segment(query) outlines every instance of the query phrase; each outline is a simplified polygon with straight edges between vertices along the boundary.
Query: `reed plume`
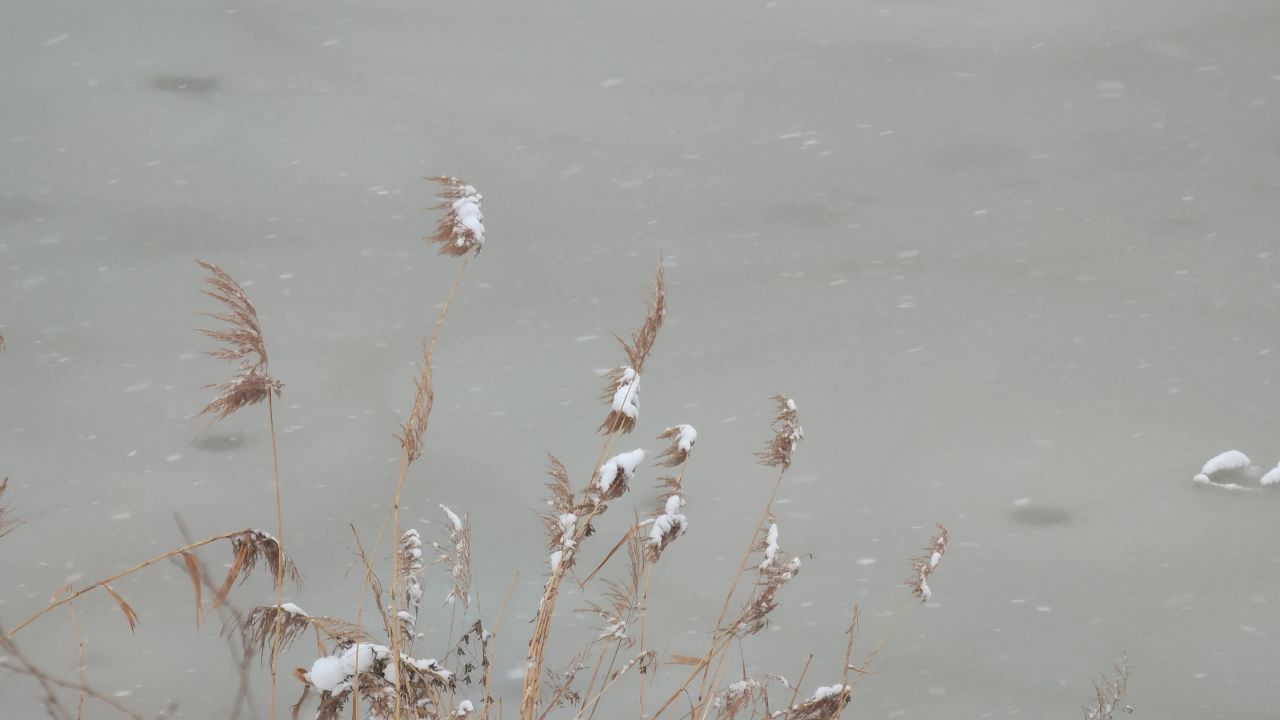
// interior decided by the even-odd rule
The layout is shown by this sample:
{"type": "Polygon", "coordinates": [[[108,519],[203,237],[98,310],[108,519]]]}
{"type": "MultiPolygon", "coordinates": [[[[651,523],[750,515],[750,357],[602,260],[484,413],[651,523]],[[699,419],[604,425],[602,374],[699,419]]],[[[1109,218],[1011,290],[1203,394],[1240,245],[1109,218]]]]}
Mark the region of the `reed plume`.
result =
{"type": "Polygon", "coordinates": [[[757,550],[762,553],[762,560],[757,567],[756,587],[732,627],[739,638],[758,633],[768,625],[769,616],[778,605],[777,594],[783,586],[799,573],[801,562],[799,557],[793,557],[788,561],[778,556],[781,552],[778,540],[778,525],[774,521],[760,540],[757,550]]]}
{"type": "Polygon", "coordinates": [[[440,505],[449,522],[447,541],[445,545],[432,543],[438,554],[437,561],[448,567],[452,583],[451,588],[445,599],[446,604],[461,602],[464,609],[469,609],[471,601],[470,585],[471,581],[471,530],[468,516],[461,517],[445,506],[440,505]]]}
{"type": "Polygon", "coordinates": [[[938,524],[939,534],[935,536],[923,554],[911,560],[912,576],[903,584],[910,589],[912,596],[918,598],[923,602],[927,602],[933,595],[927,581],[938,565],[949,545],[949,531],[945,526],[938,524]]]}
{"type": "Polygon", "coordinates": [[[1113,720],[1114,714],[1120,710],[1127,712],[1134,711],[1131,707],[1120,705],[1126,692],[1130,671],[1130,664],[1127,656],[1122,656],[1121,660],[1113,666],[1114,674],[1110,677],[1103,675],[1094,684],[1095,698],[1083,707],[1083,715],[1085,720],[1113,720]]]}
{"type": "Polygon", "coordinates": [[[692,450],[697,438],[697,431],[693,426],[686,424],[680,424],[666,429],[658,435],[659,439],[669,440],[671,444],[657,458],[658,463],[665,467],[676,467],[684,463],[692,450]]]}
{"type": "Polygon", "coordinates": [[[632,431],[638,418],[639,390],[643,366],[651,351],[666,314],[664,269],[661,259],[655,278],[654,295],[641,325],[632,334],[630,343],[617,336],[627,358],[628,365],[612,369],[606,375],[608,382],[600,399],[610,405],[610,411],[597,430],[606,435],[624,434],[632,431]]]}
{"type": "Polygon", "coordinates": [[[799,423],[798,413],[794,400],[781,394],[772,397],[776,404],[776,413],[772,426],[774,434],[763,451],[756,454],[761,465],[782,467],[783,471],[790,466],[793,453],[804,436],[803,428],[799,423]]]}
{"type": "Polygon", "coordinates": [[[267,374],[268,356],[256,309],[239,284],[217,265],[200,259],[197,263],[209,273],[204,280],[209,289],[202,291],[224,306],[225,311],[205,315],[226,325],[223,329],[200,329],[201,333],[224,345],[208,355],[239,364],[235,373],[229,382],[210,386],[216,389],[217,395],[199,413],[215,415],[215,420],[222,420],[244,407],[262,402],[271,394],[280,395],[284,384],[267,374]]]}
{"type": "Polygon", "coordinates": [[[432,208],[447,210],[437,225],[435,233],[428,237],[428,241],[439,244],[439,253],[457,256],[461,256],[473,251],[478,254],[483,247],[485,236],[481,206],[482,196],[476,189],[457,178],[444,176],[436,176],[428,178],[442,186],[439,195],[440,202],[432,208]]]}

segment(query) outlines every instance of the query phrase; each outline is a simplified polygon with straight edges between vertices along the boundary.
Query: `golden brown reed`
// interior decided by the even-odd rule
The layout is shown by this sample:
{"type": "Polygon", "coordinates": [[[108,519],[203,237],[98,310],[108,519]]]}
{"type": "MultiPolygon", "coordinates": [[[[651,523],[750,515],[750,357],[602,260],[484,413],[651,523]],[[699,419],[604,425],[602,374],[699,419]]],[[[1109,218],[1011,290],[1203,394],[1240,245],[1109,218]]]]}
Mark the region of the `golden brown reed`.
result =
{"type": "Polygon", "coordinates": [[[653,347],[666,315],[664,264],[661,258],[655,277],[653,298],[648,306],[644,320],[632,334],[630,343],[616,336],[623,349],[628,361],[628,366],[612,369],[607,375],[608,382],[601,396],[602,401],[610,404],[610,411],[597,430],[606,435],[626,434],[632,431],[635,426],[638,404],[639,381],[644,369],[644,365],[653,347]]]}
{"type": "Polygon", "coordinates": [[[666,429],[658,435],[658,439],[669,440],[670,444],[656,459],[659,465],[670,468],[682,465],[687,459],[692,449],[694,442],[689,442],[687,450],[683,445],[681,436],[689,426],[683,425],[677,425],[666,429]]]}
{"type": "Polygon", "coordinates": [[[947,550],[949,543],[949,531],[945,526],[938,524],[939,534],[935,536],[922,555],[910,560],[913,575],[905,581],[904,585],[910,589],[913,597],[919,598],[922,602],[926,602],[931,598],[932,592],[927,581],[934,571],[947,550]]]}
{"type": "Polygon", "coordinates": [[[284,383],[268,375],[268,357],[256,309],[239,284],[228,274],[215,264],[201,260],[197,263],[209,273],[204,281],[210,288],[203,291],[227,308],[222,312],[204,314],[227,325],[222,329],[203,329],[199,331],[224,345],[208,355],[239,364],[235,374],[228,382],[209,386],[217,389],[217,395],[201,410],[200,414],[213,414],[216,420],[223,419],[244,407],[262,402],[272,393],[279,397],[284,383]]]}
{"type": "Polygon", "coordinates": [[[434,234],[426,238],[431,242],[438,244],[440,254],[461,256],[473,251],[478,254],[483,247],[485,234],[480,204],[483,197],[474,188],[458,178],[443,176],[434,176],[427,179],[438,183],[441,187],[439,194],[440,203],[432,208],[447,210],[438,223],[434,234]]]}
{"type": "Polygon", "coordinates": [[[774,434],[764,450],[756,454],[759,461],[764,466],[777,466],[785,469],[790,466],[793,453],[804,436],[803,429],[799,423],[798,413],[794,400],[781,394],[772,397],[776,405],[776,413],[772,427],[774,434]]]}
{"type": "Polygon", "coordinates": [[[432,546],[438,551],[437,562],[442,563],[448,568],[452,584],[451,590],[446,598],[446,603],[451,604],[457,602],[462,604],[464,610],[470,608],[471,598],[471,529],[469,515],[459,516],[442,505],[449,522],[446,543],[442,545],[436,541],[432,546]]]}

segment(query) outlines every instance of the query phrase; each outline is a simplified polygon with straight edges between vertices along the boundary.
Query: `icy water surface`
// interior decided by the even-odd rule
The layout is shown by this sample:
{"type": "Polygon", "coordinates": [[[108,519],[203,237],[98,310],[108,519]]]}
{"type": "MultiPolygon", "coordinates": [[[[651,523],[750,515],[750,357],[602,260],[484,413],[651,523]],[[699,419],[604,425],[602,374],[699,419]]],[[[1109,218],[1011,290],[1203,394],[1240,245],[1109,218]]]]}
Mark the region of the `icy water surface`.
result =
{"type": "MultiPolygon", "coordinates": [[[[750,456],[766,438],[772,393],[795,396],[808,434],[775,506],[784,547],[805,559],[769,629],[734,652],[735,671],[797,673],[813,652],[805,690],[838,681],[850,605],[863,608],[859,655],[891,632],[849,715],[891,718],[1070,717],[1091,693],[1090,677],[1127,651],[1135,718],[1275,718],[1280,561],[1274,549],[1280,496],[1197,487],[1190,479],[1210,456],[1236,447],[1266,470],[1280,457],[1274,369],[1280,345],[1280,6],[1268,1],[645,2],[80,3],[52,1],[0,5],[0,358],[0,472],[22,526],[0,542],[0,625],[15,626],[64,582],[85,583],[181,543],[174,512],[198,535],[274,525],[266,413],[255,407],[215,426],[194,415],[227,371],[205,355],[196,257],[221,262],[256,299],[284,395],[277,405],[287,544],[308,582],[288,597],[312,612],[354,617],[359,597],[350,523],[370,542],[389,505],[399,450],[392,435],[411,402],[415,363],[457,267],[420,241],[434,221],[426,175],[461,175],[483,191],[490,244],[467,268],[436,356],[437,402],[424,457],[411,474],[403,515],[433,540],[443,533],[439,502],[471,514],[479,610],[492,619],[515,572],[520,573],[500,641],[496,693],[511,703],[546,561],[539,522],[545,450],[558,454],[582,483],[599,453],[599,369],[623,361],[611,336],[638,323],[659,254],[666,254],[670,315],[645,374],[640,429],[624,443],[660,451],[659,430],[686,421],[701,433],[686,479],[690,528],[655,572],[649,642],[665,653],[697,654],[774,477],[750,456]],[[954,537],[926,607],[908,606],[901,582],[936,521],[954,537]]],[[[182,718],[228,717],[236,680],[214,615],[195,628],[186,574],[164,563],[115,586],[141,616],[135,635],[106,596],[77,601],[89,684],[151,716],[173,700],[182,718]]],[[[77,642],[67,614],[52,614],[17,635],[26,653],[58,676],[75,676],[77,642]]],[[[0,716],[43,717],[36,684],[0,672],[0,716]]],[[[591,625],[576,594],[560,599],[558,663],[591,625]]],[[[431,575],[429,654],[442,654],[449,624],[442,573],[431,575]]],[[[631,517],[622,501],[589,551],[598,557],[631,517]]],[[[271,600],[269,585],[256,577],[232,595],[243,607],[271,600]]],[[[633,493],[643,513],[653,504],[655,470],[645,467],[633,493]]],[[[303,641],[281,661],[285,670],[312,662],[303,641]]],[[[301,686],[286,675],[282,695],[292,702],[301,686]]],[[[230,555],[221,548],[205,555],[216,570],[230,555]]]]}

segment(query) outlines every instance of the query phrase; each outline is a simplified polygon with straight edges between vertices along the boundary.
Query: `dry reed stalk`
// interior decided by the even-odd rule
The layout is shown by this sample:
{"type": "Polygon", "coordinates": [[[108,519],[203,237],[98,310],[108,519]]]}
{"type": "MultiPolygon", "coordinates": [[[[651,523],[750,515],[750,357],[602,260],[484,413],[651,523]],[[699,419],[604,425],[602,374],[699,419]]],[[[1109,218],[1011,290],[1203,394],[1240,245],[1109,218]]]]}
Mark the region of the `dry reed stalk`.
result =
{"type": "Polygon", "coordinates": [[[95,690],[83,682],[77,683],[53,677],[33,664],[22,652],[12,639],[12,633],[7,633],[0,625],[0,648],[18,661],[17,665],[10,663],[7,658],[0,659],[0,666],[13,672],[30,676],[40,684],[45,693],[46,709],[54,719],[71,720],[71,714],[62,704],[54,690],[54,686],[75,690],[85,696],[98,700],[111,707],[132,720],[143,720],[143,716],[131,710],[114,699],[95,690]]]}
{"type": "MultiPolygon", "coordinates": [[[[578,499],[574,500],[563,465],[555,461],[564,477],[560,482],[553,473],[552,506],[563,511],[557,522],[572,520],[562,530],[561,549],[553,553],[551,573],[540,598],[528,651],[525,680],[521,700],[521,720],[535,720],[539,701],[547,646],[551,630],[551,621],[561,584],[567,572],[573,565],[580,542],[594,530],[590,521],[608,508],[604,501],[616,497],[625,491],[628,472],[623,472],[620,455],[603,464],[597,461],[597,469],[578,499]],[[615,473],[614,477],[609,477],[611,467],[615,473]]],[[[635,377],[634,387],[623,395],[624,404],[638,386],[638,378],[651,351],[666,314],[664,267],[661,258],[655,277],[654,295],[640,327],[633,332],[630,344],[618,337],[635,377]]],[[[628,431],[625,412],[612,410],[600,428],[606,435],[600,456],[601,460],[610,452],[617,436],[628,431]]],[[[643,451],[632,451],[641,453],[631,468],[643,458],[643,451]]],[[[616,402],[616,392],[608,394],[616,402]]]]}
{"type": "MultiPolygon", "coordinates": [[[[772,508],[784,477],[791,464],[792,455],[803,435],[795,403],[791,398],[776,394],[773,398],[778,408],[771,427],[773,435],[763,452],[756,454],[761,465],[780,467],[768,501],[764,507],[727,592],[714,628],[710,645],[702,657],[695,663],[689,675],[652,715],[655,720],[675,702],[698,675],[702,675],[698,697],[698,703],[706,703],[711,662],[727,648],[734,636],[734,623],[726,627],[724,622],[730,605],[752,553],[756,547],[767,520],[772,515],[772,508]]],[[[697,707],[690,713],[697,719],[697,707]]]]}
{"type": "MultiPolygon", "coordinates": [[[[202,333],[223,345],[220,349],[210,352],[211,356],[238,364],[237,370],[230,381],[216,386],[218,394],[199,414],[214,414],[215,421],[223,419],[244,407],[266,400],[271,441],[273,478],[276,522],[277,554],[273,567],[275,571],[276,605],[281,605],[286,561],[283,548],[284,534],[276,426],[274,419],[273,396],[281,395],[283,383],[269,375],[268,355],[256,309],[240,285],[228,274],[215,264],[201,260],[197,263],[208,272],[206,294],[224,306],[224,312],[205,314],[225,324],[225,328],[216,330],[202,329],[202,333]]],[[[275,720],[280,618],[277,614],[271,658],[271,687],[269,717],[275,720]]]]}
{"type": "MultiPolygon", "coordinates": [[[[83,717],[83,708],[86,696],[84,689],[87,685],[85,670],[84,653],[84,642],[76,608],[73,602],[68,603],[78,649],[77,664],[77,671],[81,688],[79,692],[76,713],[77,720],[83,717]]],[[[65,584],[54,592],[52,599],[56,600],[59,595],[72,592],[71,584],[65,584]]]]}
{"type": "Polygon", "coordinates": [[[4,351],[6,349],[5,344],[5,339],[3,335],[0,335],[0,351],[4,351]]]}
{"type": "MultiPolygon", "coordinates": [[[[391,514],[392,533],[394,537],[400,537],[399,514],[401,497],[410,464],[421,456],[422,439],[426,432],[434,400],[431,369],[432,356],[446,317],[471,257],[465,251],[471,247],[466,245],[462,252],[445,252],[445,247],[459,247],[455,244],[442,246],[442,253],[457,255],[465,255],[451,286],[447,297],[437,317],[430,339],[425,346],[422,365],[416,384],[415,398],[408,419],[403,423],[399,437],[403,449],[391,514]]],[[[391,598],[392,605],[397,608],[401,602],[401,585],[404,569],[397,563],[393,563],[391,598]]],[[[390,639],[394,653],[394,661],[399,664],[401,640],[398,625],[390,639]]],[[[401,707],[399,703],[399,672],[397,672],[397,696],[396,717],[400,717],[401,707]]],[[[375,543],[375,551],[380,544],[387,525],[385,521],[375,543]]],[[[476,244],[475,249],[478,254],[480,245],[476,244]]],[[[483,229],[479,239],[483,243],[483,229]]],[[[441,197],[449,198],[447,192],[441,197]]],[[[447,214],[441,225],[449,218],[447,214]]]]}
{"type": "Polygon", "coordinates": [[[1127,655],[1122,655],[1122,659],[1113,666],[1114,675],[1109,678],[1103,674],[1094,684],[1095,698],[1083,707],[1083,715],[1085,720],[1112,720],[1115,712],[1121,710],[1132,713],[1132,708],[1120,705],[1127,688],[1130,671],[1130,665],[1127,655]]]}
{"type": "Polygon", "coordinates": [[[265,561],[274,573],[278,567],[282,568],[278,575],[289,574],[295,581],[299,578],[291,560],[284,556],[284,565],[279,565],[278,545],[271,536],[258,530],[242,529],[205,538],[146,560],[110,576],[98,580],[74,592],[60,597],[25,619],[4,636],[10,640],[37,619],[95,589],[101,588],[152,565],[219,541],[230,540],[235,554],[232,565],[219,593],[222,597],[237,580],[243,581],[259,561],[265,561]]]}
{"type": "MultiPolygon", "coordinates": [[[[249,668],[252,661],[252,654],[242,641],[238,650],[232,639],[233,635],[239,642],[242,634],[227,632],[231,628],[243,627],[245,614],[233,604],[225,600],[217,610],[223,619],[224,633],[232,659],[237,664],[238,686],[231,713],[231,720],[239,720],[242,706],[246,708],[255,720],[260,716],[251,698],[249,668]]],[[[181,555],[185,569],[193,579],[198,578],[200,583],[193,591],[196,596],[195,603],[197,611],[197,627],[202,610],[200,587],[216,594],[218,588],[204,564],[192,553],[185,553],[181,555]],[[193,560],[195,565],[194,571],[192,565],[193,560]]],[[[175,523],[181,536],[186,543],[192,543],[192,536],[181,516],[175,513],[175,523]]],[[[171,558],[172,562],[177,562],[177,558],[171,558]]]]}

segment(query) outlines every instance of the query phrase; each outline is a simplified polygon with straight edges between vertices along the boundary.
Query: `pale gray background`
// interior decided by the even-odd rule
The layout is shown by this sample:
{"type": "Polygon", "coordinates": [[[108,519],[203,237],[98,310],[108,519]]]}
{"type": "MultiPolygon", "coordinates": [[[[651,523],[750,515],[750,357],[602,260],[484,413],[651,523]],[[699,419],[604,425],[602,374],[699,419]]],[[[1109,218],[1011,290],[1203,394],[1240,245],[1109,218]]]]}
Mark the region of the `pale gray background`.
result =
{"type": "MultiPolygon", "coordinates": [[[[651,638],[666,652],[697,653],[773,476],[749,456],[766,437],[771,393],[794,394],[809,433],[777,508],[785,547],[814,555],[784,593],[774,628],[742,646],[749,667],[794,676],[812,651],[808,688],[838,679],[849,604],[863,604],[865,653],[904,608],[906,560],[927,541],[933,521],[951,525],[955,545],[934,579],[935,603],[906,613],[857,695],[851,715],[882,718],[1071,717],[1091,692],[1090,676],[1129,652],[1135,718],[1277,718],[1277,498],[1193,488],[1188,480],[1211,454],[1236,446],[1267,468],[1280,457],[1275,385],[1280,142],[1280,7],[1272,2],[1161,0],[650,2],[45,2],[0,5],[0,334],[0,468],[23,526],[0,546],[0,623],[14,625],[71,575],[86,581],[178,544],[170,513],[181,512],[199,534],[273,524],[265,414],[255,407],[215,427],[193,415],[227,371],[201,354],[197,256],[217,261],[244,282],[262,312],[274,370],[288,384],[278,410],[288,542],[309,583],[291,597],[314,613],[352,615],[356,601],[348,523],[375,534],[395,483],[395,427],[410,402],[415,361],[457,262],[433,256],[420,239],[434,221],[426,174],[459,174],[484,192],[490,244],[468,270],[437,355],[438,400],[425,456],[411,477],[407,516],[437,538],[439,501],[472,514],[480,605],[491,618],[514,571],[522,572],[498,659],[499,693],[511,699],[545,563],[537,521],[545,450],[559,454],[583,482],[599,449],[596,369],[621,361],[610,335],[638,323],[658,254],[668,256],[670,317],[645,375],[641,428],[628,442],[656,451],[661,427],[689,421],[702,433],[688,479],[690,530],[656,571],[651,638]]],[[[107,597],[83,599],[89,682],[150,714],[174,699],[185,718],[223,718],[235,683],[214,621],[194,630],[186,576],[166,565],[118,584],[143,620],[133,638],[107,597]]],[[[19,636],[32,655],[65,677],[75,674],[75,643],[65,614],[48,617],[19,636]]],[[[32,683],[0,673],[5,717],[41,717],[32,683]]],[[[593,550],[600,553],[631,515],[621,502],[593,550]]],[[[589,624],[563,598],[559,639],[589,624]]],[[[245,606],[271,597],[260,578],[234,595],[245,606]]],[[[647,511],[655,472],[645,468],[634,496],[647,511]]],[[[311,663],[302,642],[283,667],[311,663]]]]}

